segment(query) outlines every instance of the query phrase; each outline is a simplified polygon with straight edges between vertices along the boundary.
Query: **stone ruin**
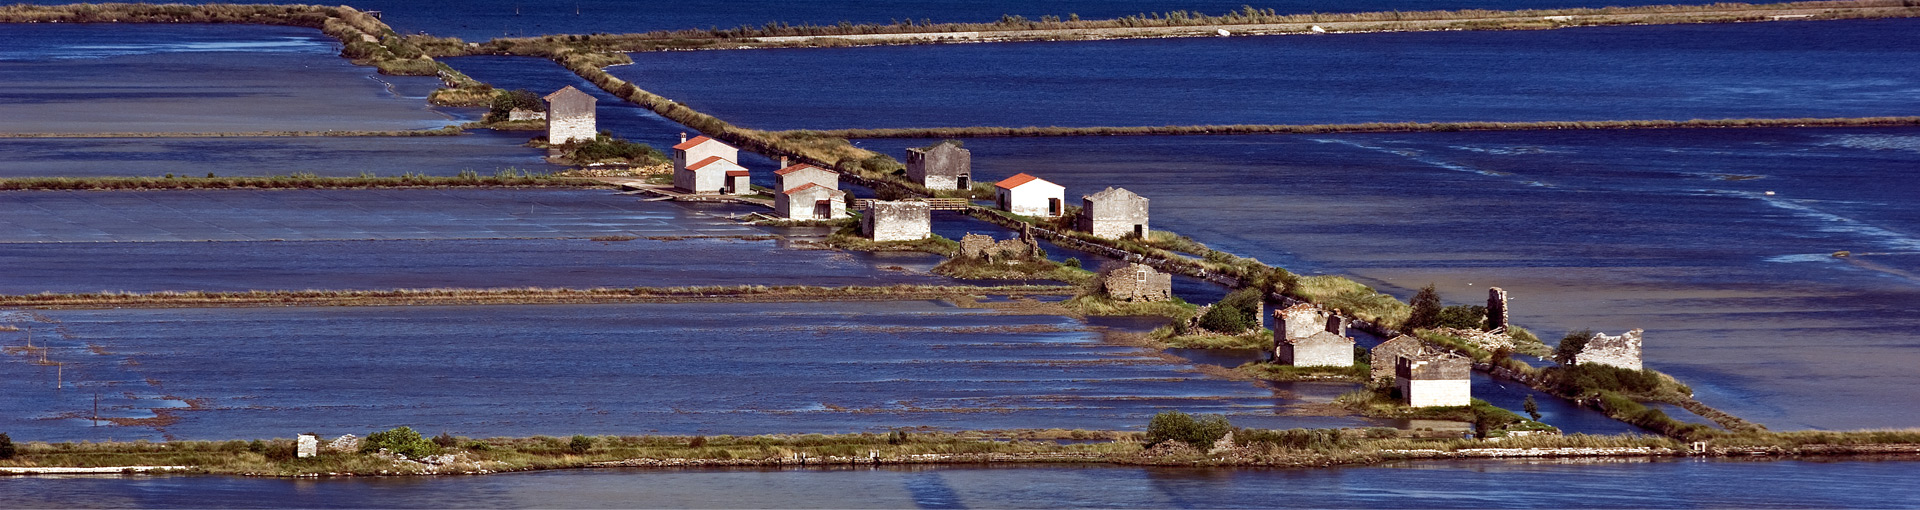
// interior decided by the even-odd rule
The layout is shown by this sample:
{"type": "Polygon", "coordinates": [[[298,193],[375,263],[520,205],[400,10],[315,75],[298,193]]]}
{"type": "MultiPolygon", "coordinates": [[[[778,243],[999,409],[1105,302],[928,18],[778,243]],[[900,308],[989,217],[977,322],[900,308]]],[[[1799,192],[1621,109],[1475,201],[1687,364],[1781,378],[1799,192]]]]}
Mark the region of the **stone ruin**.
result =
{"type": "Polygon", "coordinates": [[[1171,274],[1159,272],[1150,266],[1133,262],[1127,266],[1115,269],[1106,273],[1102,279],[1102,285],[1109,297],[1117,301],[1128,301],[1155,302],[1171,299],[1171,274]]]}
{"type": "Polygon", "coordinates": [[[910,241],[926,239],[932,236],[930,223],[931,213],[930,205],[925,201],[876,201],[869,202],[868,209],[861,219],[862,235],[877,242],[900,241],[910,241]]]}
{"type": "Polygon", "coordinates": [[[1018,236],[996,242],[992,236],[971,233],[964,235],[960,241],[960,255],[964,258],[992,261],[1017,260],[1032,258],[1043,252],[1029,232],[1024,231],[1018,236]]]}
{"type": "Polygon", "coordinates": [[[1498,287],[1490,287],[1489,296],[1486,308],[1487,330],[1492,331],[1503,331],[1509,326],[1508,297],[1506,291],[1498,287]]]}
{"type": "Polygon", "coordinates": [[[1642,370],[1642,329],[1635,329],[1618,336],[1610,336],[1600,333],[1595,333],[1575,357],[1574,361],[1576,365],[1589,363],[1612,366],[1632,370],[1642,370]]]}
{"type": "Polygon", "coordinates": [[[1348,323],[1347,319],[1315,305],[1302,303],[1275,312],[1274,359],[1283,364],[1297,366],[1352,366],[1354,359],[1354,340],[1345,336],[1348,323]]]}
{"type": "Polygon", "coordinates": [[[1427,353],[1426,343],[1422,340],[1408,335],[1401,335],[1380,344],[1369,351],[1371,362],[1370,379],[1379,381],[1394,377],[1396,369],[1400,359],[1418,356],[1427,353]]]}
{"type": "Polygon", "coordinates": [[[1449,352],[1427,352],[1396,360],[1395,371],[1395,383],[1410,407],[1442,407],[1465,406],[1471,404],[1471,359],[1449,352]]]}
{"type": "Polygon", "coordinates": [[[316,456],[318,447],[318,437],[312,434],[299,434],[296,440],[296,458],[307,458],[316,456]]]}
{"type": "Polygon", "coordinates": [[[332,451],[353,452],[358,451],[361,443],[361,439],[351,434],[345,434],[328,443],[327,449],[332,451]]]}

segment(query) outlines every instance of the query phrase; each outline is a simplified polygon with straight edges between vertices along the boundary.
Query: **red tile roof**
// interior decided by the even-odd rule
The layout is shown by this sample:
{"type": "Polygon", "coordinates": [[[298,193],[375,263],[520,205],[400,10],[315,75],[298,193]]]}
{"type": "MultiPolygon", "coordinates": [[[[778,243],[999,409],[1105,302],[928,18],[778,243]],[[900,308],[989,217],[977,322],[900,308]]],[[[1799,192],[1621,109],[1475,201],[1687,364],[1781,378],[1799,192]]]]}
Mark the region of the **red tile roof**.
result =
{"type": "Polygon", "coordinates": [[[743,169],[741,170],[731,170],[726,172],[726,175],[731,177],[734,176],[749,176],[751,173],[747,170],[743,169]]]}
{"type": "Polygon", "coordinates": [[[696,171],[710,164],[721,161],[727,161],[723,158],[718,156],[712,156],[693,164],[687,166],[686,169],[692,171],[696,171]]]}
{"type": "Polygon", "coordinates": [[[827,170],[808,164],[801,163],[790,166],[775,172],[776,175],[784,175],[810,168],[829,172],[830,173],[837,173],[830,170],[827,170]]]}
{"type": "Polygon", "coordinates": [[[710,141],[715,141],[712,139],[704,135],[702,136],[698,136],[674,146],[671,148],[678,150],[687,150],[693,148],[710,141]]]}
{"type": "Polygon", "coordinates": [[[996,183],[996,187],[1010,190],[1033,181],[1048,182],[1033,176],[1024,173],[1020,173],[996,183]]]}
{"type": "Polygon", "coordinates": [[[805,184],[786,190],[781,193],[786,194],[792,194],[799,191],[804,190],[811,187],[816,187],[825,188],[815,183],[805,183],[805,184]]]}

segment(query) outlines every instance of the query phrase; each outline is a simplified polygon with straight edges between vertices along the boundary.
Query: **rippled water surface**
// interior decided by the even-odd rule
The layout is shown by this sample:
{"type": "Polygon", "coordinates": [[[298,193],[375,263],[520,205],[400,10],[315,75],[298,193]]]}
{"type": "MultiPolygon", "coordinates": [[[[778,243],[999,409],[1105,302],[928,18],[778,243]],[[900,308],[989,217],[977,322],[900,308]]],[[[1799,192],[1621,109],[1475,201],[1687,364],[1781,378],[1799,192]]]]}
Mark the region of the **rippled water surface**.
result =
{"type": "Polygon", "coordinates": [[[441,507],[714,508],[1327,508],[1686,508],[1709,507],[1784,508],[1914,508],[1920,499],[1913,463],[1903,462],[1624,460],[1620,461],[1461,461],[1328,469],[1216,469],[1137,467],[907,467],[771,470],[605,470],[548,472],[424,480],[398,479],[283,480],[218,477],[167,477],[10,480],[0,486],[0,495],[24,507],[247,507],[269,505],[312,507],[441,507]]]}
{"type": "MultiPolygon", "coordinates": [[[[1154,226],[1192,236],[1214,247],[1305,272],[1351,273],[1403,297],[1430,282],[1452,303],[1482,303],[1487,285],[1511,292],[1514,318],[1551,341],[1570,329],[1646,329],[1647,365],[1682,377],[1709,404],[1778,429],[1908,427],[1920,424],[1920,394],[1904,367],[1920,361],[1912,337],[1920,296],[1920,133],[1910,129],[1818,130],[1745,130],[1452,133],[1315,136],[1039,138],[968,140],[980,181],[1028,171],[1067,186],[1069,198],[1120,185],[1152,199],[1154,226]]],[[[926,141],[868,140],[861,144],[892,154],[926,141]]]]}
{"type": "Polygon", "coordinates": [[[833,285],[886,285],[902,283],[960,283],[928,273],[939,257],[920,253],[871,254],[797,248],[790,238],[818,236],[813,230],[752,227],[727,218],[757,210],[741,206],[647,202],[609,190],[541,189],[445,189],[437,190],[336,190],[113,192],[0,192],[0,259],[8,274],[0,279],[0,293],[203,290],[563,287],[788,284],[833,285]]]}
{"type": "Polygon", "coordinates": [[[1920,42],[1907,35],[1920,28],[1920,20],[1851,21],[1573,28],[1541,31],[1443,32],[1041,43],[896,46],[862,48],[636,53],[635,64],[608,71],[639,86],[740,125],[766,129],[879,127],[1296,124],[1420,121],[1498,121],[1882,116],[1912,114],[1920,103],[1920,42]],[[816,73],[794,80],[793,69],[850,69],[858,72],[816,73]]]}
{"type": "Polygon", "coordinates": [[[447,176],[470,170],[486,176],[507,169],[535,172],[552,172],[563,168],[545,163],[543,150],[523,146],[527,140],[545,132],[500,132],[478,129],[462,136],[402,137],[207,138],[96,138],[0,139],[0,177],[87,176],[202,176],[211,173],[221,176],[283,175],[303,172],[324,176],[357,176],[366,173],[385,176],[412,174],[447,176]]]}
{"type": "Polygon", "coordinates": [[[86,133],[111,132],[214,132],[433,129],[448,123],[448,116],[427,109],[424,95],[439,83],[434,77],[394,77],[378,75],[372,67],[355,66],[338,56],[338,42],[310,28],[225,25],[138,25],[8,24],[0,34],[0,120],[0,132],[86,133]]]}
{"type": "MultiPolygon", "coordinates": [[[[470,436],[597,434],[739,434],[882,431],[894,426],[929,426],[951,429],[1048,428],[1141,429],[1152,414],[1166,408],[1229,414],[1238,425],[1264,427],[1365,426],[1375,422],[1343,416],[1297,416],[1296,405],[1328,402],[1351,385],[1303,384],[1273,386],[1201,375],[1182,360],[1103,341],[1101,330],[1067,317],[1007,315],[924,302],[218,309],[39,311],[30,322],[51,358],[65,363],[65,390],[53,390],[56,375],[12,353],[1,364],[0,426],[24,440],[286,437],[305,431],[359,435],[400,425],[470,436]],[[95,428],[87,418],[96,389],[103,394],[103,417],[149,420],[95,428]]],[[[22,344],[24,333],[0,333],[6,345],[22,344]]]]}

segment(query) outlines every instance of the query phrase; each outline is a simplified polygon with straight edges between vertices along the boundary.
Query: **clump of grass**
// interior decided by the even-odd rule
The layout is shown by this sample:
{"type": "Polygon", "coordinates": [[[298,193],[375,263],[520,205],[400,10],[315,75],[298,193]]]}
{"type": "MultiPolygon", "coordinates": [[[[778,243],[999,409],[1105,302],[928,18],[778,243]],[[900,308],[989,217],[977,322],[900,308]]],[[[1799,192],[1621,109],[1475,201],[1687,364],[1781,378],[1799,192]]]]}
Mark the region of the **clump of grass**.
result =
{"type": "Polygon", "coordinates": [[[1369,364],[1359,363],[1345,367],[1304,367],[1262,362],[1253,362],[1238,366],[1236,370],[1260,379],[1274,381],[1335,380],[1363,383],[1369,382],[1371,369],[1369,364]]]}

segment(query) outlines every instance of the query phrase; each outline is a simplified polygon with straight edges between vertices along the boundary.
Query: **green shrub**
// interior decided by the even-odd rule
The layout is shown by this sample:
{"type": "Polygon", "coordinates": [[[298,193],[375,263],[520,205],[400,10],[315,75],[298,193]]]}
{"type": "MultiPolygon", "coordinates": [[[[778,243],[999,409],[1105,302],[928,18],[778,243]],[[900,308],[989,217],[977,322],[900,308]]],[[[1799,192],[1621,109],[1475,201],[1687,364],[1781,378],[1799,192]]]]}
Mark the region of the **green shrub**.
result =
{"type": "Polygon", "coordinates": [[[1210,308],[1199,320],[1199,326],[1205,329],[1221,333],[1235,334],[1259,328],[1262,321],[1258,314],[1265,297],[1258,289],[1244,288],[1231,293],[1210,308]]]}
{"type": "Polygon", "coordinates": [[[16,456],[17,450],[9,435],[5,433],[0,433],[0,460],[11,459],[16,456]]]}
{"type": "Polygon", "coordinates": [[[1554,360],[1563,365],[1572,365],[1576,357],[1584,348],[1590,339],[1594,336],[1595,332],[1589,328],[1570,332],[1558,343],[1553,355],[1554,360]]]}
{"type": "Polygon", "coordinates": [[[1203,450],[1209,448],[1232,429],[1225,417],[1218,415],[1204,415],[1198,418],[1178,411],[1166,411],[1157,414],[1151,419],[1148,428],[1147,443],[1149,447],[1168,441],[1180,441],[1203,450]]]}
{"type": "Polygon", "coordinates": [[[510,112],[517,109],[536,111],[547,111],[541,97],[533,92],[523,89],[516,89],[511,91],[496,94],[490,106],[490,111],[485,118],[485,122],[499,122],[508,120],[510,112]]]}
{"type": "Polygon", "coordinates": [[[443,432],[442,434],[436,436],[431,440],[434,444],[443,448],[450,448],[458,445],[460,441],[456,438],[447,433],[443,432]]]}
{"type": "Polygon", "coordinates": [[[428,440],[419,433],[408,427],[402,426],[390,430],[372,433],[362,442],[360,450],[364,453],[369,453],[384,449],[390,452],[412,458],[419,458],[439,453],[439,446],[428,440]]]}
{"type": "Polygon", "coordinates": [[[1438,325],[1442,308],[1441,301],[1433,284],[1429,284],[1418,291],[1409,302],[1412,308],[1409,316],[1403,324],[1403,330],[1429,329],[1438,325]]]}
{"type": "MultiPolygon", "coordinates": [[[[567,443],[567,450],[572,453],[577,454],[583,454],[588,452],[594,445],[594,439],[583,435],[573,435],[567,443]]],[[[704,438],[701,438],[704,444],[704,438]]]]}
{"type": "Polygon", "coordinates": [[[1350,446],[1352,442],[1351,438],[1340,429],[1309,429],[1265,430],[1241,429],[1235,433],[1235,443],[1243,445],[1262,443],[1288,449],[1326,450],[1350,446]]]}
{"type": "Polygon", "coordinates": [[[708,439],[703,435],[691,437],[688,443],[688,447],[698,448],[705,447],[708,443],[708,439]]]}
{"type": "Polygon", "coordinates": [[[1436,325],[1442,327],[1470,330],[1480,330],[1485,328],[1486,307],[1476,305],[1456,305],[1444,307],[1438,314],[1436,325]]]}

